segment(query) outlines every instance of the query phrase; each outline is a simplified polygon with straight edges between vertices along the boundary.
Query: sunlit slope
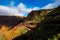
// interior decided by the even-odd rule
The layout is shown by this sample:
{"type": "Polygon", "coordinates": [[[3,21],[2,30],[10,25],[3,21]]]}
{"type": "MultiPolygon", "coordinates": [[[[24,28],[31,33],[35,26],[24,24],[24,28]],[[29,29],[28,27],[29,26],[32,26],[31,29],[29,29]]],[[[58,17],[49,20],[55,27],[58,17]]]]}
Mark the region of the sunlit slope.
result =
{"type": "MultiPolygon", "coordinates": [[[[14,26],[12,26],[14,27],[8,30],[8,26],[7,28],[4,24],[2,27],[0,31],[0,33],[3,33],[1,34],[0,34],[2,38],[5,38],[3,39],[0,38],[2,40],[11,40],[19,36],[26,34],[28,32],[30,32],[30,33],[26,35],[28,36],[23,36],[26,37],[27,40],[27,38],[32,40],[32,38],[33,36],[33,40],[41,40],[45,39],[48,40],[46,39],[51,40],[53,38],[57,37],[56,36],[53,35],[60,35],[60,30],[59,32],[60,27],[59,29],[60,25],[58,25],[56,26],[55,24],[60,24],[60,20],[59,22],[60,18],[60,6],[58,7],[53,9],[49,9],[37,10],[31,12],[31,14],[30,12],[26,18],[24,18],[24,19],[20,24],[18,20],[20,19],[15,20],[18,21],[18,24],[14,26]],[[51,25],[49,24],[53,24],[54,25],[51,25]],[[32,30],[33,33],[31,33],[32,30]],[[59,23],[57,23],[57,22],[58,22],[59,23]],[[48,25],[47,26],[47,24],[48,24],[48,25]],[[33,32],[33,30],[34,30],[34,31],[33,32]],[[55,34],[55,32],[56,32],[56,33],[55,34]],[[33,35],[33,34],[34,34],[35,35],[33,35]],[[32,35],[32,36],[31,36],[31,35],[32,35]]],[[[58,36],[59,39],[60,37],[60,36],[58,36]]],[[[15,17],[11,18],[14,19],[14,18],[15,17]]],[[[20,40],[22,40],[21,38],[20,40]]],[[[12,21],[12,20],[11,19],[11,21],[12,21]]],[[[9,23],[8,22],[8,24],[9,24],[9,23]]],[[[9,25],[9,27],[10,27],[10,26],[9,25]]],[[[24,39],[25,38],[23,38],[23,39],[24,39]]],[[[16,40],[17,40],[17,39],[16,38],[16,40]]]]}
{"type": "MultiPolygon", "coordinates": [[[[32,30],[29,31],[31,32],[25,35],[21,37],[24,37],[20,40],[23,40],[25,36],[25,39],[28,40],[30,39],[33,40],[31,39],[36,40],[59,40],[60,36],[60,5],[59,7],[52,9],[47,9],[43,10],[33,11],[29,14],[27,18],[24,22],[23,24],[26,25],[27,28],[32,29],[32,30]],[[26,37],[26,35],[27,35],[27,36],[26,37]]],[[[20,38],[15,38],[15,40],[19,39],[20,38]]]]}

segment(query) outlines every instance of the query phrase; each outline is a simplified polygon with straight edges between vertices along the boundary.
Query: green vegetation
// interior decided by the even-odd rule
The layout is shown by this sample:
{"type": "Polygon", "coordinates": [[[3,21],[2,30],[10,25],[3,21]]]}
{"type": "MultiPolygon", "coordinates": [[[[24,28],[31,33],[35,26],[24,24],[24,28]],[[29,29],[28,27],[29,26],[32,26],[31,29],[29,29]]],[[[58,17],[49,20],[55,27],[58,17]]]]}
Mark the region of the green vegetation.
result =
{"type": "MultiPolygon", "coordinates": [[[[32,11],[22,23],[19,23],[19,21],[18,21],[18,25],[14,26],[15,27],[9,30],[3,31],[3,30],[7,28],[3,27],[5,28],[2,28],[2,31],[0,30],[1,31],[0,36],[0,40],[13,40],[11,39],[15,40],[60,40],[60,5],[59,7],[52,9],[46,9],[34,11],[32,11]],[[17,36],[17,39],[16,38],[17,36]]],[[[13,19],[13,18],[12,17],[12,19],[13,19]]],[[[13,24],[12,23],[12,25],[13,25],[13,24]]]]}
{"type": "MultiPolygon", "coordinates": [[[[39,13],[39,12],[35,13],[35,11],[34,12],[31,12],[33,16],[34,15],[34,16],[31,17],[31,15],[29,14],[30,16],[27,17],[28,19],[27,18],[25,22],[26,22],[26,24],[28,24],[28,25],[36,25],[34,29],[24,35],[23,35],[21,40],[24,40],[24,37],[26,40],[29,40],[30,39],[30,40],[60,40],[60,6],[54,9],[52,9],[50,10],[48,9],[48,10],[42,10],[42,12],[39,13]],[[31,20],[29,20],[30,18],[31,17],[31,20]],[[35,15],[35,14],[37,14],[35,15]],[[35,14],[34,13],[35,13],[35,14]],[[43,13],[43,14],[42,13],[43,13]],[[42,14],[42,15],[41,15],[42,14]]],[[[40,11],[41,11],[41,10],[40,11]]]]}

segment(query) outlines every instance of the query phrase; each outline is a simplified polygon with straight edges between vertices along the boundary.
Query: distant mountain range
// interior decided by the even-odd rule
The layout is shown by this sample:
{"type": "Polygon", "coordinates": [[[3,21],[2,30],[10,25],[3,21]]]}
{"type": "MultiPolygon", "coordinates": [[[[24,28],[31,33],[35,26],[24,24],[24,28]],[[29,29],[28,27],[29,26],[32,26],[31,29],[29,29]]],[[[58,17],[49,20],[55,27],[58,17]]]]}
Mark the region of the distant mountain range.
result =
{"type": "Polygon", "coordinates": [[[20,16],[0,16],[0,27],[3,25],[10,27],[13,27],[17,25],[22,22],[23,22],[24,17],[20,16]]]}

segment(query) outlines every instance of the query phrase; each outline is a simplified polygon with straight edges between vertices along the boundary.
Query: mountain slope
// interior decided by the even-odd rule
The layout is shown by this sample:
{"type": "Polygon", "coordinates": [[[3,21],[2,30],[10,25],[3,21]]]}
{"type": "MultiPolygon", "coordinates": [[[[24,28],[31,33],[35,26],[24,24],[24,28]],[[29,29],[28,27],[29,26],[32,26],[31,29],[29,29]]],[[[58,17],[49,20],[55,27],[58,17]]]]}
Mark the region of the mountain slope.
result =
{"type": "MultiPolygon", "coordinates": [[[[51,40],[56,37],[56,35],[58,36],[58,35],[60,35],[60,31],[59,31],[60,29],[59,27],[60,27],[60,21],[59,21],[60,20],[60,14],[59,13],[60,13],[60,6],[56,8],[53,9],[43,9],[43,10],[36,10],[36,11],[33,11],[32,12],[28,14],[28,16],[26,18],[23,18],[24,20],[21,21],[21,18],[18,17],[17,19],[16,17],[8,17],[8,18],[5,18],[4,16],[2,20],[2,17],[1,17],[2,22],[1,22],[2,24],[7,25],[5,24],[7,22],[8,25],[10,22],[9,20],[11,19],[11,24],[15,26],[12,26],[13,28],[7,31],[4,31],[2,30],[2,31],[0,30],[0,33],[2,33],[1,37],[3,38],[3,36],[6,36],[4,37],[4,40],[12,40],[13,39],[13,40],[49,40],[49,39],[51,40]],[[8,23],[7,21],[9,21],[8,23]],[[16,22],[18,23],[16,24],[16,22]],[[7,38],[5,39],[5,37],[7,38]],[[6,19],[6,20],[3,20],[6,19]],[[8,20],[8,19],[10,19],[8,20]],[[57,24],[55,25],[55,24],[57,24]],[[15,25],[14,24],[15,24],[15,25]],[[59,24],[59,25],[58,25],[59,24]],[[55,35],[55,36],[54,36],[55,35]]],[[[59,39],[60,37],[57,37],[59,39]]],[[[3,26],[4,27],[4,26],[3,26]]],[[[10,26],[11,27],[11,26],[10,26]]],[[[4,29],[4,28],[3,28],[4,29]]],[[[3,40],[3,39],[2,40],[3,40]]]]}
{"type": "Polygon", "coordinates": [[[24,22],[24,26],[25,24],[27,28],[32,29],[27,33],[12,40],[59,40],[60,38],[60,20],[59,22],[60,18],[60,5],[59,7],[52,9],[48,10],[50,9],[46,10],[33,11],[29,14],[27,18],[24,22]]]}
{"type": "Polygon", "coordinates": [[[9,27],[17,25],[18,24],[23,21],[23,18],[21,18],[13,16],[0,16],[0,27],[2,25],[11,26],[9,27]]]}

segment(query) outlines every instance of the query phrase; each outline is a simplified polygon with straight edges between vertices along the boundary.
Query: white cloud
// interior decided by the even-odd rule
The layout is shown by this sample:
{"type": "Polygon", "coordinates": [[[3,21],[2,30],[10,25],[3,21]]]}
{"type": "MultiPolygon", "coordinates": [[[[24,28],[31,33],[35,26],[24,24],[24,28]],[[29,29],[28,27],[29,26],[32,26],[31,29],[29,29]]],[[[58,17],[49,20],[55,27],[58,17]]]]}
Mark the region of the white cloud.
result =
{"type": "Polygon", "coordinates": [[[24,12],[26,12],[27,8],[26,7],[23,3],[20,3],[17,8],[21,11],[24,12]]]}
{"type": "Polygon", "coordinates": [[[9,6],[12,7],[14,7],[14,3],[16,2],[12,1],[11,1],[9,6]]]}
{"type": "MultiPolygon", "coordinates": [[[[33,10],[38,10],[41,8],[37,7],[31,8],[27,8],[25,4],[21,3],[16,7],[14,7],[14,1],[11,1],[10,6],[9,7],[0,5],[0,15],[5,15],[10,16],[8,15],[13,15],[18,16],[16,15],[20,16],[24,16],[22,15],[27,14],[33,10]]],[[[55,2],[54,3],[50,3],[43,7],[41,9],[50,9],[58,6],[59,4],[60,6],[60,0],[55,0],[55,2]]]]}
{"type": "MultiPolygon", "coordinates": [[[[33,10],[38,10],[41,8],[37,7],[31,8],[27,8],[25,4],[21,3],[16,7],[14,7],[14,1],[11,1],[11,2],[9,7],[0,5],[0,15],[4,15],[8,16],[11,15],[9,16],[13,15],[18,16],[16,15],[20,16],[24,16],[22,15],[27,14],[33,10]]],[[[58,6],[59,4],[60,6],[60,0],[55,0],[55,2],[54,3],[50,3],[43,7],[41,9],[50,9],[58,6]]]]}
{"type": "Polygon", "coordinates": [[[42,9],[50,9],[54,8],[54,5],[56,5],[51,3],[49,4],[45,5],[47,6],[42,7],[42,9]]]}
{"type": "Polygon", "coordinates": [[[40,8],[39,7],[35,7],[31,10],[40,10],[40,8]]]}
{"type": "Polygon", "coordinates": [[[0,5],[0,15],[7,15],[5,16],[10,15],[15,15],[19,13],[19,11],[18,10],[13,8],[0,5]]]}
{"type": "Polygon", "coordinates": [[[33,10],[39,10],[41,8],[37,7],[31,8],[27,8],[25,4],[21,3],[16,7],[14,7],[14,2],[13,1],[11,2],[9,7],[0,5],[0,15],[10,16],[14,15],[15,16],[24,16],[22,15],[27,14],[33,10]]]}
{"type": "Polygon", "coordinates": [[[57,7],[59,4],[60,6],[60,0],[55,0],[55,2],[47,4],[46,6],[42,7],[42,9],[51,9],[57,7]]]}
{"type": "Polygon", "coordinates": [[[18,5],[18,8],[21,12],[26,13],[28,13],[32,11],[33,10],[39,10],[41,8],[37,7],[31,8],[27,8],[25,4],[21,3],[18,5]]]}
{"type": "Polygon", "coordinates": [[[35,7],[33,8],[29,8],[25,11],[27,11],[27,13],[29,13],[34,10],[40,10],[40,8],[39,7],[35,7]]]}

